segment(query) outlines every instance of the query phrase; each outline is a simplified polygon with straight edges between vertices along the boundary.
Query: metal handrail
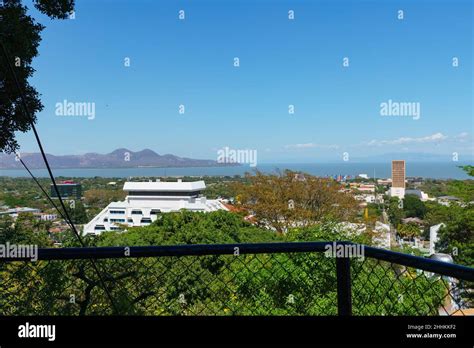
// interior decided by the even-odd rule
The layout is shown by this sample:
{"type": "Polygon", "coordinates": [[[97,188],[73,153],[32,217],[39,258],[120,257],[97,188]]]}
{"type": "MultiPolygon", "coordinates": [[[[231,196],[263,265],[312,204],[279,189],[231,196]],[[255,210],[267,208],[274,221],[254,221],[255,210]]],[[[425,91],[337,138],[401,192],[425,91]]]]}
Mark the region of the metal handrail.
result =
{"type": "MultiPolygon", "coordinates": [[[[333,242],[276,242],[272,243],[215,244],[174,245],[154,246],[136,246],[65,248],[46,248],[38,249],[38,260],[94,259],[155,257],[170,256],[193,256],[234,254],[237,247],[239,254],[283,253],[314,252],[325,252],[328,245],[333,246],[333,242]],[[126,247],[127,253],[124,253],[126,247]]],[[[363,245],[365,257],[398,264],[468,281],[474,281],[474,268],[407,254],[363,245]]],[[[357,245],[357,244],[345,241],[337,241],[336,245],[357,245]]],[[[18,258],[4,258],[0,261],[18,261],[18,258]]]]}

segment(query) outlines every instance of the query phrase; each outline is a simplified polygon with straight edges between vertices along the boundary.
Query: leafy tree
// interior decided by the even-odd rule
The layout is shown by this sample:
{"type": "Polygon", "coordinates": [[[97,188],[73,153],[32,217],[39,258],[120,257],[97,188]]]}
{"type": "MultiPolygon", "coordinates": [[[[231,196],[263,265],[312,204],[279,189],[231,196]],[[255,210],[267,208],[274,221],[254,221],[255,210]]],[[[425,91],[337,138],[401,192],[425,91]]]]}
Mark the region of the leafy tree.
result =
{"type": "Polygon", "coordinates": [[[30,213],[20,213],[16,220],[14,220],[8,216],[0,217],[0,244],[4,244],[8,242],[11,244],[30,244],[37,245],[40,247],[51,247],[52,243],[48,235],[48,230],[51,225],[50,221],[42,221],[35,217],[30,213]]]}
{"type": "Polygon", "coordinates": [[[94,188],[96,189],[91,189],[84,192],[84,203],[88,205],[97,206],[107,206],[110,202],[115,201],[123,200],[125,198],[125,194],[123,190],[116,190],[104,189],[94,188]]]}
{"type": "Polygon", "coordinates": [[[436,246],[443,252],[451,254],[456,263],[461,263],[474,268],[474,210],[472,206],[468,208],[462,209],[451,207],[448,210],[450,211],[449,220],[446,220],[445,227],[442,227],[439,232],[439,240],[436,246]]]}
{"type": "Polygon", "coordinates": [[[82,202],[78,201],[75,201],[73,205],[67,205],[66,203],[66,209],[67,209],[73,223],[76,224],[83,224],[88,222],[89,221],[86,210],[82,202]]]}
{"type": "Polygon", "coordinates": [[[446,226],[439,230],[437,248],[442,252],[447,253],[452,255],[455,262],[461,264],[472,266],[474,265],[474,257],[473,253],[474,247],[474,206],[469,204],[465,206],[461,206],[457,204],[453,204],[446,206],[435,203],[427,203],[428,211],[426,215],[426,220],[430,226],[442,223],[446,226]]]}
{"type": "Polygon", "coordinates": [[[259,229],[244,220],[240,216],[224,211],[218,211],[207,213],[192,212],[183,210],[183,211],[172,213],[161,214],[156,221],[148,226],[142,227],[133,227],[122,233],[109,232],[105,232],[100,235],[97,241],[97,245],[103,246],[122,245],[133,245],[137,246],[150,245],[200,244],[231,243],[243,243],[255,241],[266,242],[277,240],[277,237],[273,231],[259,229]]]}
{"type": "Polygon", "coordinates": [[[287,171],[278,175],[268,175],[258,172],[254,175],[246,174],[249,184],[241,183],[236,184],[237,200],[254,215],[259,225],[270,227],[280,233],[286,232],[289,228],[310,226],[324,218],[332,218],[341,221],[348,221],[355,217],[357,210],[357,204],[352,195],[340,192],[341,186],[336,182],[329,179],[316,177],[306,174],[302,175],[291,171],[287,171]]]}
{"type": "Polygon", "coordinates": [[[10,194],[6,195],[5,195],[2,197],[3,201],[4,204],[10,207],[22,206],[26,206],[28,201],[28,199],[27,198],[23,196],[19,196],[10,194]]]}
{"type": "Polygon", "coordinates": [[[429,230],[429,226],[436,225],[440,223],[448,224],[452,220],[456,220],[458,216],[462,215],[465,208],[457,204],[452,204],[448,206],[439,204],[435,202],[426,202],[427,212],[425,216],[425,220],[427,223],[429,230]]]}
{"type": "Polygon", "coordinates": [[[424,204],[417,196],[413,195],[406,195],[404,199],[403,205],[403,209],[405,213],[404,215],[407,217],[417,217],[421,219],[423,219],[425,215],[427,210],[424,204]]]}
{"type": "Polygon", "coordinates": [[[395,226],[397,226],[401,224],[401,220],[405,217],[404,212],[402,208],[400,208],[401,204],[399,199],[396,197],[390,197],[389,199],[385,201],[387,205],[387,211],[390,222],[395,226]]]}
{"type": "MultiPolygon", "coordinates": [[[[10,153],[20,148],[15,138],[15,132],[27,132],[31,127],[31,123],[36,122],[36,114],[42,110],[43,106],[39,98],[39,93],[29,84],[28,80],[33,74],[35,70],[31,67],[32,59],[38,55],[38,48],[41,38],[40,34],[44,27],[27,14],[27,7],[23,5],[20,0],[4,0],[0,9],[0,39],[7,52],[8,56],[4,54],[2,47],[0,47],[0,151],[10,153]],[[31,114],[32,119],[29,119],[22,106],[21,94],[16,85],[14,78],[8,69],[9,65],[13,66],[17,78],[26,100],[26,104],[31,114]]],[[[74,8],[74,0],[33,0],[34,6],[41,12],[52,18],[65,19],[74,8]]]]}
{"type": "Polygon", "coordinates": [[[397,233],[403,238],[407,238],[411,239],[420,235],[421,234],[421,230],[420,229],[416,224],[412,223],[407,223],[409,224],[399,224],[397,228],[397,233]]]}
{"type": "Polygon", "coordinates": [[[474,184],[472,179],[468,180],[463,180],[465,181],[457,180],[450,180],[447,184],[446,195],[454,196],[460,199],[465,202],[470,202],[474,201],[474,184]]]}
{"type": "Polygon", "coordinates": [[[474,166],[472,165],[468,165],[460,167],[470,176],[474,177],[474,166]]]}

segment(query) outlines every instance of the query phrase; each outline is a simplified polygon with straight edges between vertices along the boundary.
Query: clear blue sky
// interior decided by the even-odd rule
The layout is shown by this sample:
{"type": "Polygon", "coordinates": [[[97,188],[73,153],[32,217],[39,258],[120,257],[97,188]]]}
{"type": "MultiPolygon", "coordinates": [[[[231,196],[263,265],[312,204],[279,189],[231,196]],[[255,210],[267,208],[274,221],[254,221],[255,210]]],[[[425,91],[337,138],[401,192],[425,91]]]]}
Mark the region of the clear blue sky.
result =
{"type": "MultiPolygon", "coordinates": [[[[339,161],[345,151],[353,158],[400,152],[440,154],[450,161],[452,152],[459,152],[460,159],[473,158],[473,16],[472,1],[311,1],[229,0],[225,1],[77,0],[75,19],[53,22],[27,5],[39,22],[46,25],[39,50],[40,54],[34,61],[35,74],[31,82],[41,94],[45,108],[38,116],[38,128],[47,152],[55,154],[106,153],[118,148],[137,150],[149,148],[161,154],[170,153],[182,156],[215,159],[217,150],[225,146],[237,149],[257,149],[259,162],[296,162],[339,161]],[[417,121],[410,117],[384,117],[380,115],[380,103],[390,100],[404,102],[420,102],[421,116],[417,121]],[[96,118],[55,116],[55,104],[64,100],[74,102],[95,102],[96,118]],[[177,113],[180,103],[187,107],[184,116],[177,113]],[[177,12],[185,9],[186,19],[180,22],[177,12]],[[233,67],[233,57],[240,57],[240,68],[233,67]],[[452,68],[452,57],[459,57],[459,67],[452,68]],[[295,21],[288,20],[289,9],[295,10],[295,21]],[[288,114],[288,104],[295,105],[295,115],[288,114]],[[342,67],[343,57],[349,57],[349,68],[342,67]],[[125,56],[131,58],[131,67],[124,67],[125,56]],[[397,19],[399,9],[404,10],[404,20],[397,19]]],[[[32,134],[20,134],[21,152],[37,151],[32,134]]]]}

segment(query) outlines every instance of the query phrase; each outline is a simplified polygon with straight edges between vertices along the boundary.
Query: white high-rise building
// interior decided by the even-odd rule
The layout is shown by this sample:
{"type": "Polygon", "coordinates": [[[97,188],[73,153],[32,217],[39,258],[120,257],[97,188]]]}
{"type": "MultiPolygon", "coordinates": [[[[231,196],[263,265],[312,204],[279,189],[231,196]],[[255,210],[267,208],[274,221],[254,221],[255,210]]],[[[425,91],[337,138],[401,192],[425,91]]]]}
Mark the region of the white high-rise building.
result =
{"type": "Polygon", "coordinates": [[[84,227],[84,234],[99,234],[104,231],[119,230],[118,224],[129,226],[145,226],[156,220],[158,213],[174,212],[184,209],[199,212],[209,212],[219,210],[228,210],[219,200],[208,200],[202,195],[202,191],[206,188],[204,181],[186,182],[179,180],[176,182],[125,182],[123,189],[128,193],[124,201],[112,202],[84,227]]]}

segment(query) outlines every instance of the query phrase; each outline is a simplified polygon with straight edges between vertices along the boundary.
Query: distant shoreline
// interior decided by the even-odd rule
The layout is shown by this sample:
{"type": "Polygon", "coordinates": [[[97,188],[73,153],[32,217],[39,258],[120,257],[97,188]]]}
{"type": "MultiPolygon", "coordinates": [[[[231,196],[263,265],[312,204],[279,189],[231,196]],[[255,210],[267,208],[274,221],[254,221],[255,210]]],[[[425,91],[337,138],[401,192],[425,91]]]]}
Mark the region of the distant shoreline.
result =
{"type": "MultiPolygon", "coordinates": [[[[117,167],[57,167],[51,166],[51,170],[78,170],[99,169],[114,170],[125,169],[129,169],[152,168],[211,168],[230,167],[243,166],[240,164],[233,164],[227,163],[225,164],[212,165],[190,166],[149,166],[117,167]]],[[[11,167],[7,168],[0,167],[0,171],[7,170],[24,170],[24,167],[12,168],[11,167]]],[[[47,168],[28,167],[31,170],[42,170],[47,168]]]]}
{"type": "MultiPolygon", "coordinates": [[[[341,166],[370,166],[391,165],[391,161],[387,160],[388,161],[366,162],[360,162],[356,161],[346,162],[307,162],[297,163],[299,162],[291,163],[263,163],[255,167],[251,167],[247,164],[235,163],[220,163],[205,165],[196,165],[188,166],[190,165],[175,166],[167,165],[163,166],[159,165],[157,166],[153,165],[147,166],[133,166],[105,167],[95,166],[91,167],[87,166],[81,167],[68,167],[64,166],[58,167],[51,166],[51,170],[109,170],[132,169],[154,168],[157,169],[165,169],[169,168],[173,169],[194,168],[208,168],[243,167],[253,169],[260,167],[277,166],[299,166],[303,167],[308,166],[324,166],[328,165],[341,166]]],[[[416,162],[412,161],[406,161],[408,166],[411,164],[418,165],[422,164],[425,165],[431,165],[435,166],[437,165],[448,166],[448,165],[456,167],[471,164],[471,162],[460,162],[455,164],[451,162],[420,161],[416,162]]],[[[21,166],[13,168],[9,167],[0,167],[0,171],[5,170],[23,170],[25,169],[21,166]]],[[[42,168],[28,166],[30,170],[42,170],[47,168],[41,167],[42,168]]]]}
{"type": "MultiPolygon", "coordinates": [[[[274,173],[286,170],[298,171],[322,177],[340,175],[349,175],[353,178],[359,174],[365,174],[371,178],[391,178],[391,163],[345,163],[271,163],[261,164],[256,167],[250,167],[246,165],[201,166],[197,167],[127,167],[109,168],[105,167],[93,168],[53,168],[53,174],[57,177],[82,178],[93,177],[116,178],[139,177],[217,176],[228,176],[243,175],[247,172],[253,173],[257,170],[267,173],[274,173]]],[[[407,177],[421,177],[427,179],[449,179],[464,180],[470,178],[463,170],[457,167],[466,164],[464,163],[407,162],[407,177]]],[[[0,169],[0,176],[17,177],[30,177],[25,169],[14,169],[0,169]]],[[[46,169],[31,169],[36,177],[48,177],[46,169]]]]}

